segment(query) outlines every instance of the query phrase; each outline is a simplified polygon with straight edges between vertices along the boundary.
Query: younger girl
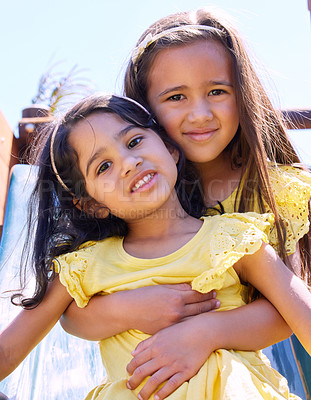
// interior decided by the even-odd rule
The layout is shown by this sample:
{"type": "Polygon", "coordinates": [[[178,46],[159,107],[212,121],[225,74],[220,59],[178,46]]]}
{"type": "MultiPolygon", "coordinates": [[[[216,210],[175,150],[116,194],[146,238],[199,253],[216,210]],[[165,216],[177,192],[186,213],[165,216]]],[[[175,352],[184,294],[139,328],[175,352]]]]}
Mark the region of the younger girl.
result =
{"type": "MultiPolygon", "coordinates": [[[[35,194],[39,202],[39,218],[34,241],[37,285],[35,295],[20,302],[25,308],[1,335],[0,377],[6,376],[47,332],[74,298],[79,307],[86,306],[91,296],[168,283],[191,282],[194,289],[204,293],[217,288],[223,311],[237,308],[245,304],[241,281],[251,283],[275,306],[296,334],[307,350],[311,353],[311,296],[305,284],[288,269],[267,242],[267,234],[273,215],[252,213],[209,216],[199,220],[189,215],[185,210],[192,211],[182,190],[183,186],[182,156],[172,142],[163,135],[166,145],[161,139],[163,133],[144,109],[126,98],[94,96],[81,102],[66,114],[46,138],[39,159],[39,174],[35,194]],[[181,173],[177,174],[176,162],[181,173]]],[[[209,399],[244,398],[289,398],[288,390],[282,377],[272,369],[261,353],[226,350],[213,351],[207,347],[210,330],[202,313],[174,326],[188,332],[189,344],[195,331],[205,335],[201,356],[203,365],[194,377],[174,392],[171,399],[209,399]]],[[[128,390],[126,367],[136,346],[149,336],[140,331],[132,329],[101,341],[100,348],[107,375],[105,382],[90,393],[86,399],[135,399],[139,390],[128,390]]]]}
{"type": "MultiPolygon", "coordinates": [[[[192,202],[199,213],[211,215],[225,212],[230,213],[240,211],[273,212],[276,219],[269,232],[269,241],[290,268],[310,284],[309,215],[309,202],[311,191],[311,179],[308,173],[295,165],[300,161],[286,135],[284,124],[279,114],[275,111],[252,66],[239,34],[224,17],[205,8],[195,11],[175,14],[156,21],[143,34],[139,40],[127,68],[124,85],[126,95],[138,101],[150,110],[169,135],[181,146],[189,162],[200,174],[204,197],[204,205],[197,200],[197,192],[192,193],[192,202]]],[[[87,329],[96,335],[96,329],[102,332],[110,326],[105,305],[110,301],[108,297],[91,299],[89,311],[80,314],[73,304],[66,314],[64,326],[67,330],[84,337],[89,335],[81,327],[80,321],[87,319],[87,329]],[[92,328],[92,318],[96,321],[92,328]]],[[[160,390],[162,399],[188,377],[185,373],[182,380],[182,369],[174,370],[169,364],[183,365],[182,354],[185,350],[186,339],[182,341],[182,329],[179,325],[176,337],[171,326],[165,335],[166,347],[160,350],[168,353],[173,346],[177,349],[171,359],[167,359],[166,368],[170,368],[174,380],[169,389],[160,390]]],[[[245,331],[250,341],[262,337],[261,347],[265,347],[281,338],[272,337],[270,333],[279,331],[257,316],[253,319],[246,318],[248,325],[245,331]]],[[[144,360],[137,353],[128,371],[132,373],[140,366],[140,378],[134,373],[129,386],[134,387],[146,376],[163,367],[163,360],[153,360],[154,366],[153,372],[145,366],[144,360]]],[[[161,353],[155,346],[156,335],[149,343],[148,352],[161,353]]],[[[156,379],[143,394],[151,393],[162,381],[156,379]]],[[[201,351],[203,339],[197,334],[197,353],[201,351]]],[[[234,319],[230,329],[231,335],[238,338],[234,330],[237,325],[234,319]]],[[[193,361],[190,370],[195,371],[200,365],[193,361]]],[[[247,341],[243,335],[244,347],[237,348],[247,350],[247,341]]],[[[109,313],[114,314],[113,301],[109,313]]],[[[253,343],[252,349],[257,348],[257,343],[253,343]]],[[[227,348],[231,343],[222,343],[227,348]]],[[[249,307],[259,303],[254,302],[249,307]]]]}

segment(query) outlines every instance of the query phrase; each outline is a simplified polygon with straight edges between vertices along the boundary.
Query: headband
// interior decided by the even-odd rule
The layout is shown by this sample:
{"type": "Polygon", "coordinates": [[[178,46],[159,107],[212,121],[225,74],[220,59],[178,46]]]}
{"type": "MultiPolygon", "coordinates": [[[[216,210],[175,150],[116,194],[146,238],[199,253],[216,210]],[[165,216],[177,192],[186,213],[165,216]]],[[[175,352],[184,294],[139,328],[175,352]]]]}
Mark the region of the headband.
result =
{"type": "Polygon", "coordinates": [[[214,31],[219,32],[223,32],[219,29],[211,26],[203,25],[180,25],[182,26],[172,27],[174,28],[167,29],[159,33],[154,35],[154,36],[150,33],[146,36],[138,46],[134,48],[131,58],[134,65],[135,65],[140,57],[148,46],[155,42],[159,39],[171,33],[180,31],[195,30],[214,31]]]}
{"type": "MultiPolygon", "coordinates": [[[[51,137],[50,146],[50,156],[52,169],[58,181],[64,189],[68,192],[74,197],[75,197],[75,193],[71,192],[67,185],[66,185],[62,179],[59,174],[55,163],[54,152],[54,144],[56,135],[60,125],[58,122],[53,130],[51,137]]],[[[150,116],[151,115],[147,109],[135,100],[125,96],[117,95],[113,95],[110,97],[116,97],[130,102],[134,104],[143,110],[146,114],[150,116]]],[[[156,123],[153,118],[152,120],[155,124],[156,123]]]]}
{"type": "MultiPolygon", "coordinates": [[[[143,110],[146,114],[150,116],[151,115],[150,113],[145,107],[135,100],[131,98],[125,96],[119,95],[114,95],[112,96],[117,97],[125,100],[131,102],[143,110]]],[[[153,119],[152,121],[155,123],[156,123],[153,119]]]]}
{"type": "Polygon", "coordinates": [[[57,123],[53,131],[51,136],[50,147],[50,156],[52,169],[58,181],[64,189],[68,192],[74,197],[75,197],[75,194],[71,192],[67,185],[64,182],[60,176],[56,167],[54,155],[54,143],[57,132],[59,127],[59,123],[57,123]]]}

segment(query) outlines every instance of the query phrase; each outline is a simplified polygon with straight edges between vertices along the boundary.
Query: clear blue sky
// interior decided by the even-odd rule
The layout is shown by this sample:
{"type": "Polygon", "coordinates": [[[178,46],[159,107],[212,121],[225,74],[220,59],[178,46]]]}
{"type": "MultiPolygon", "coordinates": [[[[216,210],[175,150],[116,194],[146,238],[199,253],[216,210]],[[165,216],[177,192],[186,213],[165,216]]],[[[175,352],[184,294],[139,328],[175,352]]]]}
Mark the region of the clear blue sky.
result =
{"type": "Polygon", "coordinates": [[[306,0],[217,0],[213,2],[197,0],[159,0],[150,2],[146,0],[52,0],[16,0],[2,1],[1,5],[0,43],[1,47],[0,82],[0,108],[12,129],[15,131],[23,108],[28,106],[36,93],[40,76],[54,63],[60,62],[57,70],[66,73],[75,65],[84,70],[83,74],[92,84],[95,90],[120,92],[122,77],[122,68],[138,38],[145,28],[157,19],[168,14],[178,11],[213,5],[224,10],[235,18],[237,24],[253,54],[260,62],[264,71],[261,75],[275,104],[283,108],[311,108],[311,22],[306,0]]]}

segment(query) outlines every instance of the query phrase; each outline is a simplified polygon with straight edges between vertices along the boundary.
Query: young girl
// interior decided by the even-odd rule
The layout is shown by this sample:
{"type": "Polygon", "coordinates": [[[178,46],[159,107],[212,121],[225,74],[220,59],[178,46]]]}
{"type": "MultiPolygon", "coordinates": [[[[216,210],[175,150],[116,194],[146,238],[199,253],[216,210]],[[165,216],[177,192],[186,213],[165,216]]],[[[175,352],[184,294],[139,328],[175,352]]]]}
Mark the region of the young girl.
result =
{"type": "Polygon", "coordinates": [[[310,175],[301,169],[292,167],[299,160],[287,137],[283,122],[272,106],[254,70],[238,33],[224,17],[206,9],[176,14],[159,20],[146,30],[139,40],[127,69],[125,80],[125,93],[145,105],[153,113],[169,135],[177,141],[184,151],[186,156],[197,168],[203,184],[205,203],[208,215],[219,212],[249,211],[274,212],[275,224],[269,235],[270,242],[289,266],[310,284],[309,212],[310,186],[311,180],[310,175]],[[295,244],[300,239],[300,256],[295,244]]]}
{"type": "MultiPolygon", "coordinates": [[[[189,162],[199,172],[204,193],[204,206],[196,200],[196,193],[191,197],[199,213],[210,215],[226,212],[230,213],[240,211],[273,212],[276,219],[269,232],[269,241],[291,269],[292,269],[310,284],[309,233],[309,204],[311,179],[309,174],[301,168],[294,166],[299,160],[286,134],[283,122],[271,104],[252,66],[239,35],[226,19],[205,9],[175,14],[157,21],[145,31],[138,42],[128,66],[125,79],[125,94],[138,101],[151,111],[169,135],[182,147],[189,162]]],[[[97,338],[115,323],[110,323],[106,305],[110,300],[109,314],[114,314],[113,302],[107,297],[91,299],[89,313],[87,308],[81,313],[72,305],[66,314],[64,324],[66,330],[84,337],[97,338]],[[89,333],[81,328],[81,322],[87,318],[89,333]]],[[[159,395],[163,398],[181,383],[201,366],[194,361],[200,358],[194,356],[190,367],[188,356],[186,362],[182,357],[187,341],[182,341],[182,327],[179,326],[176,337],[171,326],[166,333],[157,334],[139,349],[161,353],[155,342],[160,336],[168,345],[160,349],[172,356],[166,363],[180,365],[179,370],[171,368],[171,375],[174,379],[160,390],[159,395]],[[185,363],[189,373],[183,374],[182,367],[185,363]]],[[[261,347],[269,346],[269,335],[278,331],[262,319],[264,312],[252,313],[253,320],[246,314],[250,308],[244,307],[245,323],[249,322],[243,338],[244,344],[236,343],[234,348],[248,350],[246,334],[254,341],[251,349],[257,348],[257,332],[265,332],[261,347]]],[[[145,377],[163,367],[163,360],[153,359],[153,372],[145,366],[145,360],[137,353],[128,370],[134,374],[129,383],[133,388],[145,377]],[[135,373],[135,367],[140,367],[140,378],[135,373]]],[[[151,393],[162,381],[157,378],[156,382],[152,381],[142,395],[151,393]]],[[[234,331],[236,325],[233,321],[229,333],[238,340],[239,333],[234,331]]],[[[197,354],[201,351],[203,339],[197,335],[197,354]]],[[[221,345],[230,348],[230,338],[221,345]]],[[[247,307],[258,305],[256,301],[247,307]]],[[[130,312],[135,315],[135,306],[130,312]]],[[[195,354],[193,349],[187,354],[195,354]]]]}
{"type": "MultiPolygon", "coordinates": [[[[261,215],[254,213],[218,215],[196,219],[185,211],[193,212],[183,190],[184,178],[182,166],[182,155],[172,141],[167,138],[145,110],[131,100],[120,97],[94,96],[76,104],[51,131],[43,144],[38,162],[39,174],[34,196],[39,201],[38,220],[34,242],[34,256],[37,283],[35,295],[31,298],[21,299],[24,309],[0,336],[0,377],[4,377],[12,371],[47,332],[74,298],[79,307],[85,307],[92,295],[113,293],[164,283],[191,282],[194,289],[203,292],[218,290],[222,310],[234,309],[246,304],[241,281],[249,282],[269,299],[296,334],[307,350],[311,353],[311,296],[305,284],[288,269],[267,242],[267,234],[273,219],[272,213],[261,215]]],[[[261,353],[226,350],[211,351],[207,344],[211,333],[204,314],[200,314],[173,326],[188,332],[189,345],[195,332],[205,337],[201,352],[202,366],[195,376],[174,392],[172,399],[212,399],[241,397],[245,393],[248,398],[289,398],[288,389],[282,377],[272,369],[261,353]]],[[[140,331],[131,329],[101,341],[100,348],[107,375],[105,382],[90,393],[86,399],[136,399],[139,389],[132,391],[127,388],[126,366],[131,359],[131,353],[140,342],[149,336],[140,331]]],[[[218,316],[225,313],[213,313],[217,322],[218,316]]]]}
{"type": "MultiPolygon", "coordinates": [[[[239,211],[273,211],[276,217],[275,229],[270,239],[283,257],[296,251],[296,241],[308,233],[308,203],[311,196],[304,190],[311,184],[310,175],[292,165],[300,161],[286,134],[283,122],[272,106],[251,64],[239,35],[224,18],[205,9],[175,14],[158,21],[145,31],[138,43],[127,69],[125,80],[125,93],[150,109],[169,135],[182,147],[188,160],[194,164],[199,172],[203,184],[206,207],[228,212],[239,211]]],[[[310,283],[309,253],[304,251],[299,273],[310,283]]]]}

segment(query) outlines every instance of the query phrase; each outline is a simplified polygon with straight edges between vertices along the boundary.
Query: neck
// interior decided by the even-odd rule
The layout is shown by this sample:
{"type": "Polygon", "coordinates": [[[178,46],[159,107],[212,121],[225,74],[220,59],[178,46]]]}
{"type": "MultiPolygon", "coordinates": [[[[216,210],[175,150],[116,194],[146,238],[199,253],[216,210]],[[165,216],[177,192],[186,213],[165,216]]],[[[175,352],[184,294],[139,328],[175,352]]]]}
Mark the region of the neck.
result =
{"type": "Polygon", "coordinates": [[[239,184],[241,177],[241,168],[232,169],[230,155],[224,152],[218,157],[218,158],[207,163],[195,164],[201,178],[203,187],[205,204],[207,207],[214,206],[218,201],[222,201],[229,197],[239,184]]]}
{"type": "Polygon", "coordinates": [[[129,240],[151,238],[156,238],[170,235],[174,231],[176,230],[178,226],[186,220],[193,218],[188,215],[182,207],[175,194],[174,198],[169,199],[162,207],[156,210],[141,218],[129,221],[128,222],[129,232],[126,238],[127,242],[129,240]]]}
{"type": "Polygon", "coordinates": [[[202,225],[202,221],[192,217],[185,212],[175,194],[175,196],[159,209],[151,213],[146,217],[128,222],[129,232],[125,238],[123,244],[125,251],[133,256],[141,258],[155,258],[165,256],[174,252],[184,245],[195,235],[202,225]]]}

